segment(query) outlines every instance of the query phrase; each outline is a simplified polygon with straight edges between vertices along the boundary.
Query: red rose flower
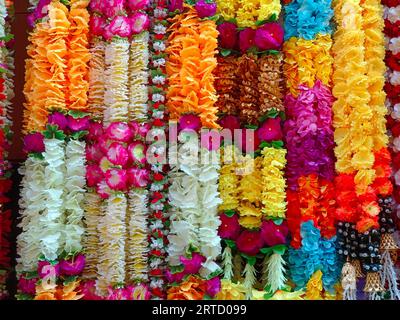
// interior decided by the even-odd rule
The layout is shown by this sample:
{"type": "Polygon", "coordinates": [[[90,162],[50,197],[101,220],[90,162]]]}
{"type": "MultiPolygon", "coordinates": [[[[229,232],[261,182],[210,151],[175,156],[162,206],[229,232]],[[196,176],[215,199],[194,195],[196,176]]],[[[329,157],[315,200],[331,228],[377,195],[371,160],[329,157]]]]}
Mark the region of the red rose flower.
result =
{"type": "Polygon", "coordinates": [[[251,28],[246,28],[239,33],[239,44],[241,52],[244,53],[252,47],[255,46],[254,40],[255,36],[255,30],[254,30],[251,28]]]}
{"type": "Polygon", "coordinates": [[[240,226],[239,222],[238,217],[237,215],[233,215],[232,217],[228,217],[227,215],[223,214],[221,215],[220,216],[221,224],[219,228],[218,233],[219,234],[221,238],[225,239],[236,240],[240,233],[240,226]]]}
{"type": "Polygon", "coordinates": [[[283,136],[281,128],[281,118],[277,118],[273,119],[271,118],[267,120],[264,123],[257,131],[258,138],[262,141],[266,141],[268,142],[282,140],[283,136]]]}
{"type": "Polygon", "coordinates": [[[238,39],[237,26],[233,23],[229,22],[225,22],[219,25],[218,25],[217,29],[219,32],[219,43],[220,47],[228,49],[235,49],[237,45],[238,39]]]}
{"type": "Polygon", "coordinates": [[[263,239],[265,244],[268,246],[274,246],[287,243],[286,242],[286,238],[288,234],[289,230],[286,222],[285,222],[280,225],[276,225],[273,221],[269,220],[270,221],[263,221],[261,229],[261,235],[263,239]]]}
{"type": "Polygon", "coordinates": [[[237,240],[236,242],[238,250],[243,253],[252,256],[256,255],[260,250],[263,246],[264,244],[263,240],[259,231],[254,231],[244,230],[240,235],[237,240]]]}

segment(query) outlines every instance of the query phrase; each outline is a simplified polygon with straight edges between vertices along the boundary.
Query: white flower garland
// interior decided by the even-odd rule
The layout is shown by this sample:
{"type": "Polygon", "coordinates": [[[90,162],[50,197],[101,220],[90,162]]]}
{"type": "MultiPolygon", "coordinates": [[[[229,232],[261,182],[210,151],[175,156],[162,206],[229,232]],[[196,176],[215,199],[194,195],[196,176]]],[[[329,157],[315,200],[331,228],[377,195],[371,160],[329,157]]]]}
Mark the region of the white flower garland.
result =
{"type": "Polygon", "coordinates": [[[45,174],[45,161],[34,157],[29,157],[19,171],[23,178],[21,185],[21,197],[19,201],[21,220],[18,226],[22,231],[17,238],[17,272],[32,271],[36,270],[37,266],[37,262],[41,254],[41,250],[39,244],[40,234],[45,226],[40,218],[46,207],[46,200],[45,196],[42,192],[44,188],[46,179],[45,174]]]}
{"type": "Polygon", "coordinates": [[[92,116],[97,117],[102,116],[104,108],[105,81],[105,42],[100,39],[96,39],[92,42],[90,50],[91,58],[89,64],[89,89],[90,87],[88,98],[88,108],[92,115],[92,116]]]}
{"type": "Polygon", "coordinates": [[[129,93],[130,97],[129,110],[129,119],[134,121],[143,122],[148,119],[148,81],[149,75],[148,71],[149,55],[149,33],[146,31],[134,36],[130,49],[129,78],[129,93]]]}
{"type": "Polygon", "coordinates": [[[104,103],[105,107],[104,114],[104,125],[107,126],[114,122],[126,121],[128,118],[128,110],[129,104],[128,85],[129,51],[130,45],[128,39],[124,38],[120,38],[118,39],[114,38],[109,42],[107,43],[105,51],[105,57],[106,69],[105,73],[106,87],[104,98],[104,103]]]}
{"type": "Polygon", "coordinates": [[[129,207],[127,220],[128,222],[127,226],[126,241],[126,264],[127,282],[132,283],[139,280],[144,282],[148,280],[148,228],[147,224],[148,210],[147,206],[148,202],[148,191],[144,189],[134,189],[129,192],[129,207]]]}
{"type": "Polygon", "coordinates": [[[86,156],[85,152],[86,142],[72,139],[68,141],[66,148],[66,157],[65,161],[66,165],[65,191],[64,204],[64,208],[66,212],[65,241],[65,247],[64,249],[67,253],[78,252],[82,250],[82,236],[84,232],[82,221],[84,213],[83,204],[86,190],[85,189],[86,180],[85,176],[86,170],[85,166],[86,160],[86,156]]]}
{"type": "Polygon", "coordinates": [[[109,285],[122,285],[125,281],[125,246],[126,224],[127,200],[125,194],[112,194],[105,202],[103,208],[103,213],[98,225],[99,243],[99,252],[97,270],[98,277],[96,283],[97,294],[101,296],[107,296],[109,285]]]}

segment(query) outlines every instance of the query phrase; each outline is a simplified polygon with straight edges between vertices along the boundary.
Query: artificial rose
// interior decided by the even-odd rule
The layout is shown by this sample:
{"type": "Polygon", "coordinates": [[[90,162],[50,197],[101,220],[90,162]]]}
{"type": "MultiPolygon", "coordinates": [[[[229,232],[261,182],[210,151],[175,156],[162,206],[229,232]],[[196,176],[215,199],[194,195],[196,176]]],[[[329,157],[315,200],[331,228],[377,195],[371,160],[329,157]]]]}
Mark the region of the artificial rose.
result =
{"type": "Polygon", "coordinates": [[[286,222],[284,222],[280,225],[276,225],[272,220],[267,220],[269,221],[263,221],[261,229],[261,236],[264,242],[267,246],[271,247],[282,244],[286,244],[286,240],[289,230],[286,222]]]}
{"type": "Polygon", "coordinates": [[[127,123],[121,122],[116,122],[109,125],[106,131],[107,134],[110,139],[123,142],[127,142],[132,138],[132,134],[133,134],[130,127],[127,123]]]}
{"type": "Polygon", "coordinates": [[[256,45],[260,51],[269,50],[277,50],[282,46],[284,33],[282,26],[279,23],[274,22],[265,24],[257,29],[254,37],[254,41],[256,45]]]}
{"type": "Polygon", "coordinates": [[[42,134],[40,133],[35,133],[27,135],[24,138],[24,150],[29,153],[41,153],[45,151],[44,138],[42,134]]]}
{"type": "Polygon", "coordinates": [[[105,0],[91,0],[89,4],[89,7],[91,11],[101,14],[102,12],[105,0]]]}
{"type": "Polygon", "coordinates": [[[239,46],[242,53],[246,53],[247,51],[248,50],[255,45],[254,40],[255,34],[255,30],[254,30],[251,28],[247,28],[239,32],[239,46]]]}
{"type": "Polygon", "coordinates": [[[112,18],[123,13],[124,13],[125,0],[109,0],[105,1],[103,0],[101,5],[101,9],[104,15],[109,18],[112,18]]]}
{"type": "Polygon", "coordinates": [[[133,34],[139,34],[144,31],[149,29],[150,24],[150,20],[147,14],[139,12],[137,12],[131,16],[129,20],[130,26],[131,29],[133,34]]]}
{"type": "Polygon", "coordinates": [[[94,36],[102,36],[105,28],[107,26],[107,22],[106,21],[103,17],[97,16],[91,16],[90,22],[89,23],[91,34],[94,36]]]}
{"type": "Polygon", "coordinates": [[[124,16],[116,16],[110,23],[109,27],[111,32],[112,33],[117,36],[125,38],[126,37],[130,37],[130,36],[132,32],[131,24],[129,18],[124,16]]]}
{"type": "Polygon", "coordinates": [[[180,257],[180,262],[183,264],[184,268],[183,272],[185,275],[192,274],[197,274],[201,268],[203,263],[206,261],[206,258],[198,253],[192,253],[192,258],[187,258],[183,256],[180,257]]]}
{"type": "Polygon", "coordinates": [[[219,277],[215,277],[211,279],[206,281],[206,291],[209,296],[213,298],[214,297],[221,291],[221,280],[219,277]]]}
{"type": "Polygon", "coordinates": [[[95,187],[103,178],[103,172],[98,165],[88,165],[86,169],[86,178],[88,187],[95,187]]]}
{"type": "Polygon", "coordinates": [[[75,118],[71,116],[68,116],[68,126],[71,130],[75,132],[79,131],[83,131],[88,130],[90,124],[90,120],[88,116],[87,116],[80,118],[75,118]]]}
{"type": "Polygon", "coordinates": [[[54,112],[54,113],[48,116],[48,123],[52,125],[57,125],[59,129],[60,130],[64,131],[68,126],[68,122],[67,117],[63,114],[59,112],[54,112]]]}
{"type": "Polygon", "coordinates": [[[236,141],[238,148],[247,153],[251,153],[258,149],[259,145],[260,145],[260,141],[257,134],[255,130],[251,129],[243,129],[242,132],[241,139],[238,141],[236,141]]]}
{"type": "Polygon", "coordinates": [[[107,41],[111,40],[114,36],[114,34],[111,30],[111,26],[109,22],[108,24],[106,24],[103,30],[103,31],[102,35],[105,40],[107,41]]]}
{"type": "Polygon", "coordinates": [[[127,0],[129,8],[133,11],[143,10],[147,8],[150,4],[151,1],[149,0],[127,0]]]}
{"type": "Polygon", "coordinates": [[[146,169],[135,168],[131,168],[127,170],[128,178],[129,185],[136,188],[143,188],[147,186],[150,180],[150,174],[148,170],[146,169]]]}
{"type": "Polygon", "coordinates": [[[87,136],[90,141],[97,141],[104,133],[103,127],[101,123],[95,122],[91,122],[89,127],[88,130],[88,136],[87,136]]]}
{"type": "Polygon", "coordinates": [[[177,10],[182,11],[183,9],[183,0],[170,0],[169,2],[169,6],[168,8],[170,12],[175,12],[177,10]]]}
{"type": "Polygon", "coordinates": [[[238,36],[237,27],[234,23],[230,22],[222,22],[224,23],[217,25],[217,29],[219,33],[219,43],[220,47],[228,49],[235,49],[237,46],[238,40],[238,36]]]}
{"type": "Polygon", "coordinates": [[[257,137],[258,135],[259,140],[268,142],[281,140],[283,139],[283,135],[281,127],[281,119],[278,117],[274,119],[270,118],[266,120],[263,124],[257,131],[257,137]]]}
{"type": "Polygon", "coordinates": [[[116,169],[110,169],[106,171],[105,175],[105,179],[108,186],[113,190],[122,191],[126,189],[128,180],[127,171],[123,169],[119,169],[115,168],[116,169]]]}
{"type": "Polygon", "coordinates": [[[218,231],[219,236],[223,239],[236,240],[240,234],[241,227],[240,226],[238,217],[236,214],[231,217],[229,217],[225,214],[221,214],[219,217],[221,221],[221,224],[218,231]]]}
{"type": "Polygon", "coordinates": [[[201,127],[201,121],[199,117],[199,116],[192,114],[186,114],[182,116],[181,117],[179,121],[179,129],[182,130],[191,130],[198,131],[201,127]]]}
{"type": "Polygon", "coordinates": [[[79,254],[72,259],[70,260],[64,260],[60,261],[60,271],[62,275],[69,276],[76,276],[82,273],[85,266],[85,256],[81,254],[79,254]]]}
{"type": "Polygon", "coordinates": [[[258,231],[254,231],[244,230],[240,235],[236,241],[237,247],[240,252],[250,256],[253,256],[257,254],[263,246],[264,244],[261,235],[262,234],[258,231]]]}
{"type": "Polygon", "coordinates": [[[111,190],[110,188],[105,181],[102,181],[97,185],[96,190],[97,194],[103,199],[108,199],[111,194],[111,190]]]}
{"type": "Polygon", "coordinates": [[[99,162],[104,155],[99,144],[95,144],[93,145],[86,145],[86,158],[88,161],[99,162]]]}
{"type": "Polygon", "coordinates": [[[173,283],[175,282],[180,283],[183,279],[186,274],[184,272],[176,273],[172,274],[170,270],[166,270],[165,272],[165,276],[167,280],[169,283],[173,283]]]}
{"type": "Polygon", "coordinates": [[[200,0],[195,4],[195,8],[199,17],[202,18],[210,17],[215,15],[217,10],[217,4],[215,3],[211,3],[207,2],[204,0],[200,0]]]}
{"type": "Polygon", "coordinates": [[[109,161],[115,165],[120,166],[124,166],[127,164],[129,157],[128,151],[124,145],[118,142],[113,142],[110,146],[107,152],[107,157],[109,161]]]}
{"type": "Polygon", "coordinates": [[[205,148],[210,151],[213,151],[218,150],[221,144],[221,137],[218,131],[214,130],[208,130],[205,132],[202,131],[201,136],[201,147],[205,148]]]}
{"type": "Polygon", "coordinates": [[[128,147],[128,151],[129,157],[132,163],[145,164],[146,162],[146,155],[147,151],[146,146],[145,144],[139,141],[138,141],[131,143],[128,147]]]}
{"type": "Polygon", "coordinates": [[[19,278],[18,285],[18,290],[25,294],[34,295],[35,295],[36,291],[36,284],[38,280],[37,278],[29,279],[26,278],[22,276],[19,278]]]}

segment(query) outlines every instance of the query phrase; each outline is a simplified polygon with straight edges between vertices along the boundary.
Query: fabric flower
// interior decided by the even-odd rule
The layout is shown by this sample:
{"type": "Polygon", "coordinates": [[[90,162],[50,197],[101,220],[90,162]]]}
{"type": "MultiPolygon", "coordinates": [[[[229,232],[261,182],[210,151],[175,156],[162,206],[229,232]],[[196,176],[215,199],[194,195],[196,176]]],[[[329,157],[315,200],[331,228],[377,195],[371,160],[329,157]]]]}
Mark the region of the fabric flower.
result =
{"type": "Polygon", "coordinates": [[[124,142],[128,142],[132,137],[132,133],[130,127],[127,123],[120,122],[116,122],[109,125],[109,126],[106,130],[106,132],[109,138],[113,140],[124,142]]]}
{"type": "Polygon", "coordinates": [[[229,218],[226,214],[222,214],[218,217],[220,217],[221,223],[218,233],[221,238],[224,239],[236,240],[240,234],[241,228],[239,222],[238,216],[236,214],[229,218]]]}
{"type": "Polygon", "coordinates": [[[110,27],[109,25],[110,30],[114,35],[122,37],[128,37],[130,36],[132,31],[131,24],[129,18],[122,16],[117,16],[113,18],[113,19],[110,23],[110,27]]]}
{"type": "Polygon", "coordinates": [[[268,142],[282,140],[283,138],[283,134],[281,128],[281,120],[278,116],[278,118],[270,118],[264,122],[262,126],[257,130],[257,133],[259,140],[268,142]]]}
{"type": "Polygon", "coordinates": [[[144,143],[138,141],[131,143],[128,147],[128,151],[129,157],[133,164],[134,163],[145,164],[146,162],[146,147],[144,143]]]}
{"type": "Polygon", "coordinates": [[[282,244],[286,244],[286,239],[288,235],[289,231],[286,222],[285,222],[280,225],[276,225],[272,220],[267,220],[269,221],[263,221],[261,229],[261,238],[262,236],[264,242],[267,246],[271,247],[282,244]]]}
{"type": "Polygon", "coordinates": [[[251,129],[243,129],[242,132],[241,140],[237,141],[235,140],[237,144],[238,148],[247,153],[251,153],[258,149],[259,145],[260,145],[260,141],[257,134],[255,130],[251,129]]]}
{"type": "Polygon", "coordinates": [[[68,126],[71,130],[75,132],[79,131],[83,131],[88,130],[90,124],[90,120],[88,116],[80,118],[75,118],[71,116],[68,116],[68,126]]]}
{"type": "Polygon", "coordinates": [[[130,17],[130,27],[132,31],[133,34],[139,34],[144,31],[149,29],[150,24],[150,20],[147,14],[139,12],[136,12],[135,14],[130,17]]]}
{"type": "Polygon", "coordinates": [[[251,48],[255,45],[255,30],[251,28],[247,28],[239,32],[239,46],[242,53],[245,53],[251,48]]]}
{"type": "Polygon", "coordinates": [[[77,255],[77,256],[70,260],[64,260],[60,261],[59,266],[60,264],[60,272],[62,275],[69,276],[76,276],[82,273],[85,266],[85,256],[81,254],[77,255]]]}
{"type": "Polygon", "coordinates": [[[145,10],[150,4],[150,0],[127,0],[127,3],[129,7],[132,11],[145,10]]]}
{"type": "Polygon", "coordinates": [[[186,114],[181,117],[179,121],[179,129],[182,130],[186,130],[190,129],[191,130],[198,131],[201,127],[201,122],[200,118],[196,115],[190,114],[186,114]]]}
{"type": "Polygon", "coordinates": [[[197,274],[202,266],[202,264],[206,261],[205,257],[197,253],[193,253],[191,258],[186,258],[182,256],[180,258],[180,262],[183,264],[184,268],[183,273],[186,274],[197,274]]]}
{"type": "Polygon", "coordinates": [[[263,240],[259,231],[254,231],[244,230],[240,235],[237,240],[236,242],[238,250],[243,253],[252,256],[256,255],[264,245],[263,240]]]}
{"type": "Polygon", "coordinates": [[[30,279],[24,278],[26,277],[21,276],[18,281],[18,290],[22,292],[23,293],[31,295],[35,295],[36,291],[36,284],[38,280],[39,279],[34,278],[30,279]]]}
{"type": "Polygon", "coordinates": [[[107,1],[102,1],[101,8],[103,14],[109,18],[112,18],[124,12],[124,10],[125,0],[109,0],[107,1]]]}
{"type": "Polygon", "coordinates": [[[206,291],[209,296],[213,298],[214,297],[221,291],[221,280],[219,277],[215,277],[211,279],[206,281],[206,291]]]}
{"type": "Polygon", "coordinates": [[[91,164],[93,165],[88,165],[86,168],[86,178],[88,186],[89,187],[95,187],[103,178],[103,172],[98,165],[95,165],[91,164]]]}
{"type": "Polygon", "coordinates": [[[255,33],[254,40],[255,45],[258,47],[260,51],[271,50],[277,50],[282,46],[284,33],[283,29],[279,23],[267,23],[257,29],[255,33]]]}
{"type": "Polygon", "coordinates": [[[238,36],[237,27],[234,23],[230,22],[223,22],[217,26],[217,29],[219,33],[219,43],[220,47],[228,49],[235,49],[237,46],[238,40],[238,36]]]}
{"type": "Polygon", "coordinates": [[[40,133],[35,133],[27,135],[24,138],[24,150],[29,153],[31,152],[36,153],[40,153],[45,151],[44,138],[42,134],[40,133]]]}
{"type": "Polygon", "coordinates": [[[146,169],[133,168],[129,168],[127,171],[129,184],[134,187],[138,188],[142,188],[146,187],[149,182],[150,178],[150,174],[148,170],[146,169]]]}
{"type": "Polygon", "coordinates": [[[177,10],[182,11],[183,9],[183,0],[170,0],[169,2],[169,6],[168,8],[170,12],[175,12],[177,10]]]}
{"type": "Polygon", "coordinates": [[[204,18],[208,17],[213,16],[216,14],[217,6],[217,4],[213,2],[214,3],[210,3],[208,0],[207,2],[204,0],[200,0],[195,4],[195,8],[200,18],[204,18]]]}
{"type": "Polygon", "coordinates": [[[107,23],[103,16],[91,16],[89,24],[91,33],[94,36],[102,36],[105,28],[107,25],[107,23]]]}
{"type": "Polygon", "coordinates": [[[57,125],[59,129],[60,130],[64,131],[68,126],[68,122],[66,116],[63,114],[59,112],[55,112],[48,116],[48,123],[52,125],[57,125]]]}
{"type": "Polygon", "coordinates": [[[231,131],[232,135],[233,138],[234,134],[234,130],[239,129],[240,129],[240,122],[238,117],[232,115],[228,115],[223,117],[219,120],[219,123],[223,129],[227,129],[231,131]]]}
{"type": "Polygon", "coordinates": [[[107,153],[107,157],[109,161],[115,165],[121,166],[125,166],[127,164],[129,157],[128,151],[124,145],[118,142],[115,142],[110,145],[107,153]]]}
{"type": "Polygon", "coordinates": [[[109,187],[113,190],[115,190],[122,191],[126,189],[128,179],[126,170],[120,169],[110,169],[106,171],[105,176],[106,182],[109,187]]]}
{"type": "Polygon", "coordinates": [[[222,279],[221,282],[221,289],[220,291],[215,298],[218,300],[245,300],[246,298],[246,289],[242,284],[238,283],[234,283],[230,280],[226,279],[222,279]]]}

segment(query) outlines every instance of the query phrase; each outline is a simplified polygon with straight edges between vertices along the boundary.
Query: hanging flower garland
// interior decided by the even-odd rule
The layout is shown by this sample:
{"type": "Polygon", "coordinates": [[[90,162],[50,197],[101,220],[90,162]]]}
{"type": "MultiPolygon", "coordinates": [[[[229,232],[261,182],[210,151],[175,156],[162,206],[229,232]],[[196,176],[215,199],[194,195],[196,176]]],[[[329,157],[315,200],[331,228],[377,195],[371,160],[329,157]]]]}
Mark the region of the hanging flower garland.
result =
{"type": "MultiPolygon", "coordinates": [[[[380,237],[379,214],[381,210],[377,197],[385,198],[392,193],[390,159],[389,153],[386,148],[388,140],[386,134],[385,119],[386,109],[384,105],[385,95],[383,91],[385,67],[384,62],[383,10],[379,2],[373,0],[362,2],[352,1],[338,2],[335,6],[335,18],[339,27],[335,36],[336,42],[333,48],[335,54],[334,95],[339,100],[333,105],[334,117],[337,164],[336,168],[339,174],[336,186],[338,203],[337,218],[343,222],[338,230],[345,237],[341,240],[343,257],[355,262],[358,257],[362,271],[368,273],[364,291],[368,293],[370,299],[378,299],[384,290],[378,271],[382,270],[381,257],[378,253],[380,237]],[[355,228],[359,234],[355,236],[360,240],[353,255],[344,245],[349,234],[345,228],[355,228]],[[355,70],[346,57],[349,50],[356,53],[352,59],[359,67],[355,70]],[[373,251],[367,251],[360,243],[367,242],[373,251]],[[354,80],[359,84],[356,91],[352,91],[354,80]],[[355,198],[349,199],[348,194],[352,194],[355,198]],[[356,21],[349,25],[347,21],[356,21]],[[347,77],[351,73],[354,77],[347,77]],[[354,209],[347,210],[350,206],[354,209]]],[[[355,295],[355,280],[353,277],[346,291],[345,299],[353,299],[355,295]]],[[[349,269],[349,262],[343,269],[343,273],[349,269]]]]}
{"type": "Polygon", "coordinates": [[[43,1],[35,8],[30,17],[32,23],[48,14],[48,18],[36,24],[30,38],[32,42],[28,50],[30,58],[26,63],[26,78],[25,93],[27,100],[25,115],[25,129],[28,134],[25,138],[25,149],[29,157],[22,172],[24,176],[21,195],[21,211],[22,219],[20,225],[23,231],[18,238],[18,251],[19,299],[54,300],[75,300],[81,298],[78,278],[84,269],[85,259],[82,253],[83,217],[83,203],[86,183],[85,176],[85,145],[84,138],[87,132],[89,121],[87,114],[76,110],[86,110],[86,89],[88,85],[86,75],[89,50],[87,40],[89,18],[86,8],[89,1],[71,1],[68,7],[58,1],[49,2],[43,1]],[[42,47],[50,48],[52,55],[44,54],[42,47]],[[35,100],[39,96],[47,97],[43,101],[35,100]]]}
{"type": "Polygon", "coordinates": [[[1,62],[2,74],[0,80],[0,164],[1,168],[0,173],[0,300],[8,298],[8,293],[6,287],[6,282],[8,278],[11,265],[10,249],[11,217],[11,211],[7,206],[10,200],[6,194],[10,191],[12,184],[11,179],[11,166],[7,158],[10,147],[10,141],[12,136],[10,115],[11,109],[11,100],[14,96],[14,85],[13,81],[14,71],[14,61],[12,47],[13,36],[11,33],[11,24],[12,19],[13,3],[0,1],[0,13],[1,17],[0,22],[1,56],[1,62]]]}

